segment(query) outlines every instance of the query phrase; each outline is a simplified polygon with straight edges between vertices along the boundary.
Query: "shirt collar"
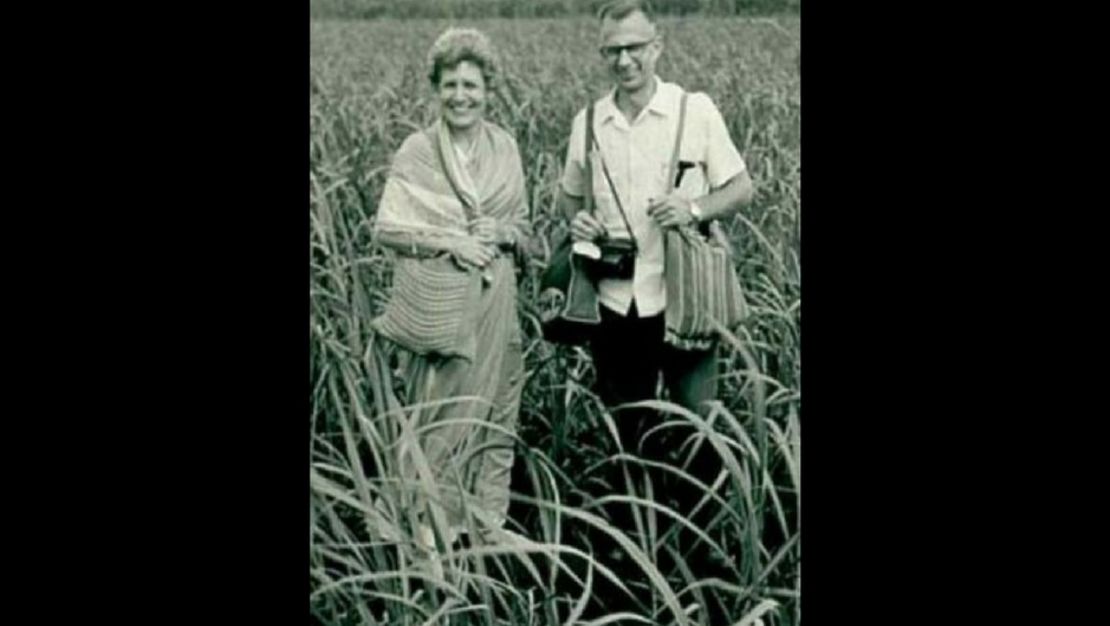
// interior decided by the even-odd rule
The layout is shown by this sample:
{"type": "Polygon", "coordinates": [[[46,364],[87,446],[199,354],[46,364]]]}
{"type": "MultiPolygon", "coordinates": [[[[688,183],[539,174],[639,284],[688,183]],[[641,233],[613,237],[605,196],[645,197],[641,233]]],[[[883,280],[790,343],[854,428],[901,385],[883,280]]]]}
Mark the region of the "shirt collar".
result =
{"type": "MultiPolygon", "coordinates": [[[[666,117],[677,112],[677,102],[679,91],[676,85],[663,81],[659,77],[655,76],[656,89],[651,99],[644,108],[649,112],[666,117]]],[[[620,114],[615,102],[616,88],[614,86],[598,105],[597,114],[603,124],[620,114]]]]}

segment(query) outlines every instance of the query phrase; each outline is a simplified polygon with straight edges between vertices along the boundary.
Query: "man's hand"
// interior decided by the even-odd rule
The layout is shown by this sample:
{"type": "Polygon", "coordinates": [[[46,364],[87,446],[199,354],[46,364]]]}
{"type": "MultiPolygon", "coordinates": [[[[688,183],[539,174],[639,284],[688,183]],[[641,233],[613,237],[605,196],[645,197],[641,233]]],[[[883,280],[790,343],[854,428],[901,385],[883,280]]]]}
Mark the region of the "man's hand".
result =
{"type": "Polygon", "coordinates": [[[649,200],[647,213],[661,228],[678,227],[693,223],[695,219],[690,210],[690,201],[675,194],[669,194],[661,198],[649,200]]]}
{"type": "Polygon", "coordinates": [[[605,229],[595,217],[586,211],[579,211],[574,217],[571,224],[571,230],[572,240],[576,242],[592,242],[604,235],[605,229]]]}

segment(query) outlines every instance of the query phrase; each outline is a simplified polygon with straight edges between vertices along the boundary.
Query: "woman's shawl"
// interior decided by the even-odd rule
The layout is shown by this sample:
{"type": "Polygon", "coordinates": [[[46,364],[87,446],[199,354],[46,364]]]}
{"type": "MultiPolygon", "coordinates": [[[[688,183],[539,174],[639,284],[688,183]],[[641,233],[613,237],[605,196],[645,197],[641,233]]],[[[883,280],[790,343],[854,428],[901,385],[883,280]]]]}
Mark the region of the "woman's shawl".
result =
{"type": "Polygon", "coordinates": [[[493,124],[482,120],[471,161],[464,166],[459,160],[445,124],[438,121],[430,127],[407,137],[394,157],[377,212],[374,230],[430,235],[464,235],[468,233],[468,212],[460,201],[459,194],[474,216],[492,216],[503,224],[512,227],[521,243],[530,231],[528,220],[528,208],[518,147],[510,134],[493,124]],[[459,193],[452,188],[452,181],[459,193]]]}

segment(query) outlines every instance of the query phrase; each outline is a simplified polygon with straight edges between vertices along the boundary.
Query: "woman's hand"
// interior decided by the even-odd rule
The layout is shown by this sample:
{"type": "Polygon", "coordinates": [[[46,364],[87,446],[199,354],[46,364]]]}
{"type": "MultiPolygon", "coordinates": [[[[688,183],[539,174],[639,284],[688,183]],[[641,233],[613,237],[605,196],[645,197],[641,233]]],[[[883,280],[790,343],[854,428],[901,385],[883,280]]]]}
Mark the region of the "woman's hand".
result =
{"type": "Polygon", "coordinates": [[[482,216],[471,221],[469,225],[471,234],[481,243],[495,246],[499,244],[498,238],[499,232],[498,224],[494,217],[486,216],[482,216]]]}
{"type": "Polygon", "coordinates": [[[452,253],[456,258],[466,264],[480,269],[485,267],[496,257],[497,251],[495,247],[489,244],[484,243],[475,237],[460,237],[453,247],[452,253]]]}
{"type": "Polygon", "coordinates": [[[506,224],[499,222],[494,218],[486,216],[478,218],[470,223],[471,232],[480,243],[493,246],[497,248],[511,248],[516,242],[516,237],[512,228],[506,224]]]}

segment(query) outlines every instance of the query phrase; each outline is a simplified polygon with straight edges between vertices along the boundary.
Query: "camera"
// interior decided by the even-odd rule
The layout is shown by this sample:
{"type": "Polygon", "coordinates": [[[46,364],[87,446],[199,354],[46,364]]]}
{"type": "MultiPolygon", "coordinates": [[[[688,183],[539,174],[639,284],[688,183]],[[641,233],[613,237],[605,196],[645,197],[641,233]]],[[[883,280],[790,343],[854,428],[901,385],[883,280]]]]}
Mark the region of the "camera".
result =
{"type": "Polygon", "coordinates": [[[634,241],[630,239],[604,237],[596,242],[600,252],[600,258],[589,261],[594,279],[613,279],[630,280],[633,276],[637,247],[634,241]]]}

